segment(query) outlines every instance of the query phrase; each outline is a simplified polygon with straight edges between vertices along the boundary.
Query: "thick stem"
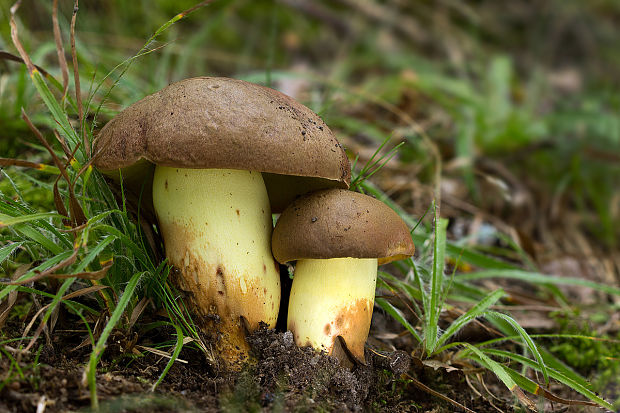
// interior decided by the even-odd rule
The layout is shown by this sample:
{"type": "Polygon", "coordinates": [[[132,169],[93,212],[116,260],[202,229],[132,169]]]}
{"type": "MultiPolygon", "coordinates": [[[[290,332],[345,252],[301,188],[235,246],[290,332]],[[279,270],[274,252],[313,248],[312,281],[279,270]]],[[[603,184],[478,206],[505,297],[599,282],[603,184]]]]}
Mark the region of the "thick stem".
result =
{"type": "Polygon", "coordinates": [[[177,287],[188,292],[197,316],[195,321],[208,335],[216,331],[219,336],[217,350],[229,367],[236,368],[247,358],[248,345],[245,340],[245,329],[255,330],[261,321],[273,327],[278,313],[280,297],[279,269],[271,254],[272,217],[266,190],[261,174],[257,172],[230,170],[173,168],[157,166],[154,174],[153,199],[163,238],[169,263],[178,269],[177,287]]]}
{"type": "Polygon", "coordinates": [[[311,346],[332,355],[337,337],[341,336],[350,354],[359,362],[364,362],[364,347],[370,327],[374,302],[377,271],[377,259],[337,258],[333,259],[306,259],[297,261],[291,292],[288,314],[288,329],[293,332],[296,344],[300,346],[311,346]]]}

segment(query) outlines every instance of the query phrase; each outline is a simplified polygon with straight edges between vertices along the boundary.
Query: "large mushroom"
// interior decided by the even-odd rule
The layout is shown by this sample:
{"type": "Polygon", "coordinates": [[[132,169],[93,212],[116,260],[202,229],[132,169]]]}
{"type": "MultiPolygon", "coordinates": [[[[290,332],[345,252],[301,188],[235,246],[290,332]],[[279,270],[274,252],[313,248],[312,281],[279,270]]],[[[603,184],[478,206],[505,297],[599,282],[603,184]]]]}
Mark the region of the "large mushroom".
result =
{"type": "Polygon", "coordinates": [[[300,346],[309,346],[337,357],[345,364],[355,361],[365,363],[364,347],[369,331],[373,309],[378,265],[412,256],[414,252],[414,246],[407,226],[393,210],[383,203],[369,196],[342,189],[321,190],[297,199],[281,214],[273,232],[272,249],[274,257],[281,263],[296,261],[288,311],[288,329],[292,331],[296,344],[300,346]]]}
{"type": "Polygon", "coordinates": [[[154,206],[169,263],[177,270],[176,285],[189,293],[199,326],[206,331],[216,331],[219,337],[218,352],[230,367],[239,366],[248,353],[244,330],[255,330],[261,321],[273,327],[278,314],[280,295],[279,269],[271,254],[272,210],[279,211],[296,197],[308,191],[329,187],[347,188],[350,181],[350,166],[344,151],[323,121],[309,109],[283,94],[272,89],[235,79],[202,77],[177,82],[135,103],[121,112],[101,130],[95,143],[95,166],[114,180],[122,180],[125,188],[138,194],[144,188],[142,198],[147,210],[154,206]]]}

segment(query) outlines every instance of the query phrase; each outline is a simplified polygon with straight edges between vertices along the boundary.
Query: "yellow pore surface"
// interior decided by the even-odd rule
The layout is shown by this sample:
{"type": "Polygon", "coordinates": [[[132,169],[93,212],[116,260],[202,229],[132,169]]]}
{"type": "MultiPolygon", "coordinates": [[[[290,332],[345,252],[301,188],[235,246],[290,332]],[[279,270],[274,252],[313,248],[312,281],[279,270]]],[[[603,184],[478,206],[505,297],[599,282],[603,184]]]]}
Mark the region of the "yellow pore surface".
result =
{"type": "Polygon", "coordinates": [[[215,314],[221,318],[221,328],[234,330],[240,327],[239,319],[241,315],[248,321],[250,329],[255,329],[262,320],[271,326],[275,325],[279,307],[280,293],[279,269],[271,254],[272,219],[269,201],[261,173],[240,170],[188,169],[156,166],[153,188],[154,205],[163,234],[167,257],[182,273],[181,288],[191,292],[200,313],[211,316],[215,314]]]}
{"type": "Polygon", "coordinates": [[[377,271],[377,259],[336,258],[334,259],[306,259],[297,261],[290,298],[287,323],[295,338],[295,342],[300,346],[308,345],[331,354],[335,340],[338,335],[342,336],[349,350],[357,358],[363,361],[364,345],[369,331],[374,301],[377,271]]]}

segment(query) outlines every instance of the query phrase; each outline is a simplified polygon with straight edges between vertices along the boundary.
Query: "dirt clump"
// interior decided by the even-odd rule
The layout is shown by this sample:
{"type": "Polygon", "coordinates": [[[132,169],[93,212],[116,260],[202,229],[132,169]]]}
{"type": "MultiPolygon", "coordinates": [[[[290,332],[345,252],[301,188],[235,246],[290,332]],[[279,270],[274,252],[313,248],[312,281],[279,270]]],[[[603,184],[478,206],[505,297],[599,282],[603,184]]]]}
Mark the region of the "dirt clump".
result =
{"type": "Polygon", "coordinates": [[[369,391],[370,383],[367,365],[350,370],[340,367],[338,359],[316,352],[310,348],[300,348],[295,345],[291,331],[280,333],[263,328],[247,338],[258,361],[256,365],[249,367],[263,391],[261,403],[266,406],[276,403],[280,404],[287,410],[297,409],[304,406],[308,409],[322,409],[336,411],[361,411],[369,391]]]}

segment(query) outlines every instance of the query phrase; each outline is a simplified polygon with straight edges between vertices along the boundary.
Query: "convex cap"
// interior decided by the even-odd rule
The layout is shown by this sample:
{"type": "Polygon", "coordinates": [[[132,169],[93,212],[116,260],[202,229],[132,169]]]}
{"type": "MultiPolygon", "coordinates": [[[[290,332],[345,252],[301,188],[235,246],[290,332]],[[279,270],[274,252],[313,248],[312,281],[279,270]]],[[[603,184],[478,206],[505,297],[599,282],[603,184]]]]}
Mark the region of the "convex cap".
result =
{"type": "Polygon", "coordinates": [[[280,210],[295,196],[313,190],[333,187],[348,188],[350,181],[350,164],[343,149],[322,119],[308,108],[276,90],[240,80],[210,77],[199,77],[179,81],[133,104],[121,112],[100,131],[95,144],[95,166],[109,175],[117,176],[120,168],[124,178],[142,183],[142,179],[151,179],[153,164],[181,168],[219,168],[249,170],[263,172],[273,209],[280,210]]]}
{"type": "Polygon", "coordinates": [[[415,248],[408,229],[398,214],[381,201],[360,193],[339,189],[319,191],[299,198],[283,211],[275,227],[272,237],[272,251],[276,260],[281,263],[302,259],[324,259],[350,257],[355,258],[378,258],[379,265],[414,255],[415,248]]]}

